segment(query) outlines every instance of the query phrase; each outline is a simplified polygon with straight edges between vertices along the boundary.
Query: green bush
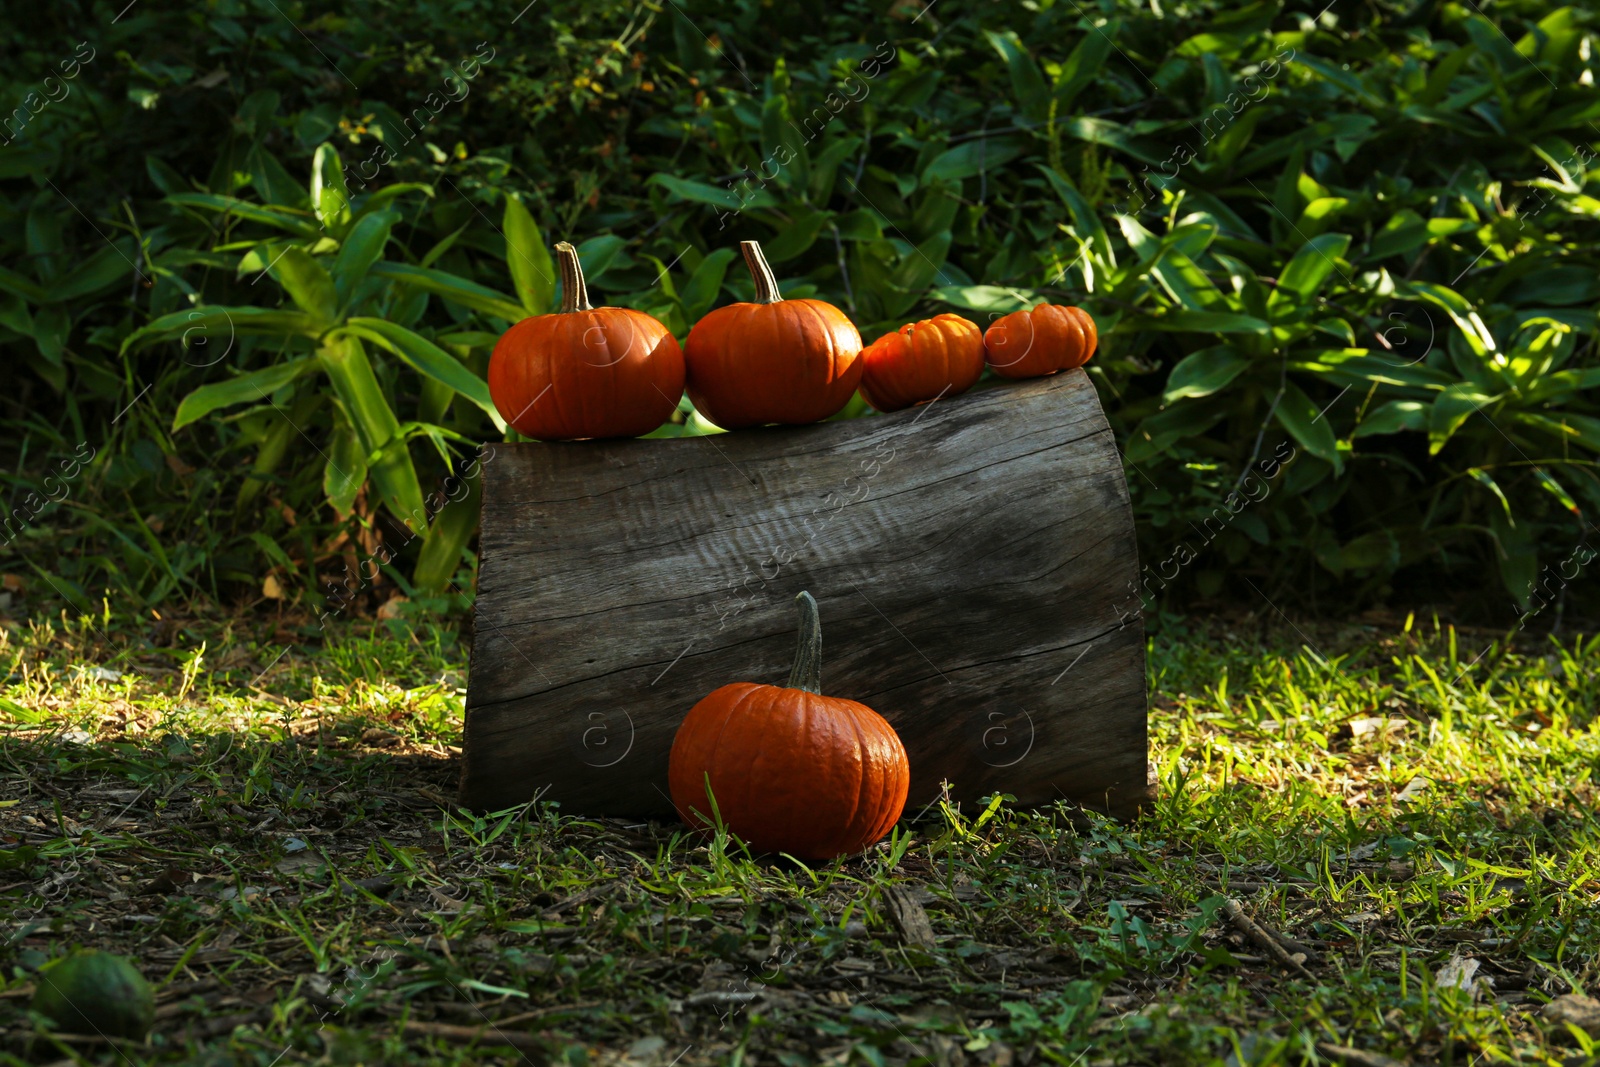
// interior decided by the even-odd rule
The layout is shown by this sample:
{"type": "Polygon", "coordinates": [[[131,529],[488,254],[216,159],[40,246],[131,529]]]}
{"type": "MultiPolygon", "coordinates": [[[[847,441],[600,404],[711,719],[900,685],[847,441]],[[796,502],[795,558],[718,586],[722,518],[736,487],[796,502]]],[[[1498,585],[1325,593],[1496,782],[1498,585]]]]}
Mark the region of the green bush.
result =
{"type": "Polygon", "coordinates": [[[1310,606],[1438,597],[1442,589],[1532,611],[1573,580],[1588,508],[1600,506],[1595,199],[1589,192],[1600,108],[1591,13],[1524,4],[1415,10],[1048,3],[836,5],[541,3],[513,17],[485,3],[345,4],[336,12],[222,0],[203,11],[51,14],[11,31],[26,54],[7,92],[18,99],[94,30],[95,59],[0,152],[0,238],[15,269],[0,273],[0,345],[30,372],[12,415],[17,493],[38,492],[46,463],[84,443],[96,451],[62,505],[14,539],[28,561],[78,597],[107,584],[153,600],[256,589],[268,570],[315,601],[342,523],[381,561],[398,554],[420,590],[450,586],[471,522],[377,555],[426,504],[478,441],[500,437],[479,381],[491,341],[516,315],[550,306],[537,280],[546,237],[580,240],[593,289],[658,315],[681,337],[699,313],[751,291],[727,252],[739,238],[761,239],[790,296],[816,294],[847,308],[869,339],[911,318],[955,307],[980,320],[1042,300],[1082,303],[1102,325],[1092,372],[1127,457],[1149,597],[1220,595],[1310,606]],[[327,205],[299,175],[343,171],[350,198],[327,205]]]}

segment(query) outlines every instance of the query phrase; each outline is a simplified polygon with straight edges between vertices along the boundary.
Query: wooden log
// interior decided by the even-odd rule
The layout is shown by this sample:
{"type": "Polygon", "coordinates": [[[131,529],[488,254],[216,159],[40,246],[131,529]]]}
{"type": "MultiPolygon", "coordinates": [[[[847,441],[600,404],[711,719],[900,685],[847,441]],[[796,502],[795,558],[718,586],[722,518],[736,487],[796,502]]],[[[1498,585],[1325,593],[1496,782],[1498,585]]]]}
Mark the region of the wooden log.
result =
{"type": "Polygon", "coordinates": [[[824,692],[861,701],[883,714],[903,738],[913,770],[908,815],[937,800],[944,782],[957,802],[1005,791],[1027,807],[1065,800],[1122,816],[1147,800],[1145,661],[1133,526],[1121,461],[1091,382],[1081,370],[983,389],[904,412],[802,427],[757,429],[697,438],[490,446],[484,454],[481,559],[466,714],[461,800],[473,809],[504,809],[538,795],[573,813],[673,818],[666,782],[667,756],[680,719],[702,696],[728,681],[785,682],[794,644],[796,593],[808,589],[821,605],[824,692]]]}

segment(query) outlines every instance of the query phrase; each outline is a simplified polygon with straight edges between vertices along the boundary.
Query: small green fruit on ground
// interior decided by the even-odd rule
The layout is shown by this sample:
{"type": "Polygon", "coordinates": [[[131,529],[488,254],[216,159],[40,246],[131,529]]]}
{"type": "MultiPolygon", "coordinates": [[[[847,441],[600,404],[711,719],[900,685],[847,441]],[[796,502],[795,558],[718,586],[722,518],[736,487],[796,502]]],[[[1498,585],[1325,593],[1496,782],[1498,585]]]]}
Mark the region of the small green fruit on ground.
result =
{"type": "Polygon", "coordinates": [[[83,950],[46,965],[38,974],[31,1010],[51,1020],[57,1030],[70,1033],[139,1039],[144,1037],[154,1020],[154,993],[145,978],[126,958],[97,950],[83,950]]]}

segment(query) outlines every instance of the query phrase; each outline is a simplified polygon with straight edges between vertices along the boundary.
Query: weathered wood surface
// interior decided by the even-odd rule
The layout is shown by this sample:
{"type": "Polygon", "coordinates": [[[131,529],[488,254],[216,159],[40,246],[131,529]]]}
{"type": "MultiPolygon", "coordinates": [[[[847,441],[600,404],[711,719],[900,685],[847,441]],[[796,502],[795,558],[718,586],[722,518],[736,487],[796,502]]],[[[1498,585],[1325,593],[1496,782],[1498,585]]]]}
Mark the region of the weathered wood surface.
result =
{"type": "Polygon", "coordinates": [[[1144,638],[1137,611],[1134,533],[1120,458],[1091,383],[1080,370],[1043,379],[1003,384],[900,413],[796,428],[768,428],[692,439],[491,446],[484,456],[481,561],[466,715],[462,801],[479,810],[509,807],[539,793],[573,813],[671,817],[666,762],[678,721],[701,696],[732,680],[784,683],[794,647],[795,593],[806,588],[818,599],[823,623],[824,692],[862,701],[886,716],[904,740],[913,772],[908,814],[937,799],[942,781],[961,802],[1002,790],[1033,806],[1064,799],[1125,816],[1148,798],[1144,638]]]}

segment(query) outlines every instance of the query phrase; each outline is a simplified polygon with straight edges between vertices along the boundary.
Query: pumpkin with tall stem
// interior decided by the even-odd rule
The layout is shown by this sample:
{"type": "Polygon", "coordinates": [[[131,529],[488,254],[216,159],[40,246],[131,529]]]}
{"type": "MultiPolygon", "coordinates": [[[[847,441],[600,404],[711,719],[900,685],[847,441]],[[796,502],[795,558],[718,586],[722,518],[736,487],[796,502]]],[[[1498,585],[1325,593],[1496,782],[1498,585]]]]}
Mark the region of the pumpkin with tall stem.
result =
{"type": "Polygon", "coordinates": [[[688,394],[702,417],[727,430],[772,423],[807,424],[825,419],[841,410],[854,394],[862,375],[860,332],[836,306],[816,299],[784,299],[757,242],[744,240],[739,246],[755,283],[755,301],[732,304],[709,312],[691,330],[685,346],[688,394]]]}
{"type": "Polygon", "coordinates": [[[720,823],[757,851],[786,853],[805,860],[825,860],[860,851],[883,837],[901,816],[909,786],[909,765],[903,744],[891,725],[873,710],[853,700],[821,695],[821,629],[816,602],[807,591],[798,595],[800,626],[796,652],[787,687],[741,682],[722,686],[696,703],[678,729],[669,758],[669,785],[673,802],[686,824],[699,829],[720,823]]]}
{"type": "Polygon", "coordinates": [[[562,283],[562,300],[558,312],[523,319],[504,333],[492,353],[487,375],[490,395],[505,421],[525,436],[547,441],[642,436],[667,421],[682,398],[685,374],[683,352],[671,332],[654,317],[635,309],[591,306],[576,249],[566,241],[554,245],[562,283]]]}

